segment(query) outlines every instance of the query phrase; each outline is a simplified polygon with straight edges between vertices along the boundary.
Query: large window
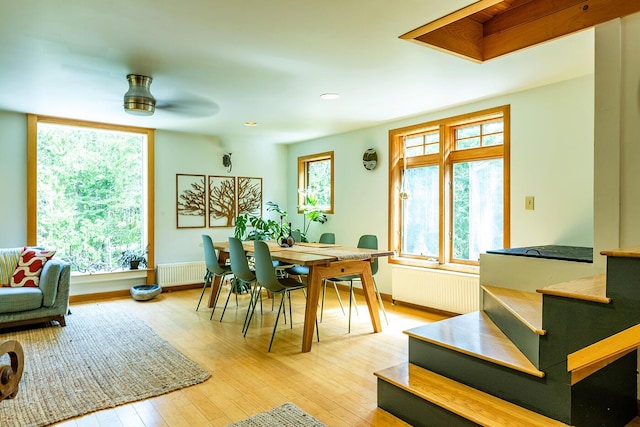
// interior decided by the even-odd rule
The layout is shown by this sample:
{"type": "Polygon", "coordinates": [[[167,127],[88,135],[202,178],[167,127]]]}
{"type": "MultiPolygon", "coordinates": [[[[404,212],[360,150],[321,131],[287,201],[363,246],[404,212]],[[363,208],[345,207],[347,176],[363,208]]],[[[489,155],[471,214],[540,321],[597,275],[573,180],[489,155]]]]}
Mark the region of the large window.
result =
{"type": "Polygon", "coordinates": [[[54,249],[59,257],[71,263],[73,272],[108,272],[122,269],[121,254],[126,251],[141,254],[153,265],[152,230],[152,185],[150,155],[153,145],[153,131],[144,129],[98,124],[29,115],[29,164],[28,243],[54,249]]]}
{"type": "Polygon", "coordinates": [[[390,131],[390,240],[396,253],[391,262],[425,266],[452,264],[478,265],[480,252],[509,246],[509,106],[497,108],[390,131]]]}
{"type": "Polygon", "coordinates": [[[298,187],[299,191],[298,204],[300,213],[311,203],[314,209],[318,209],[325,213],[333,213],[334,209],[333,199],[334,201],[333,152],[326,152],[298,158],[298,187]]]}

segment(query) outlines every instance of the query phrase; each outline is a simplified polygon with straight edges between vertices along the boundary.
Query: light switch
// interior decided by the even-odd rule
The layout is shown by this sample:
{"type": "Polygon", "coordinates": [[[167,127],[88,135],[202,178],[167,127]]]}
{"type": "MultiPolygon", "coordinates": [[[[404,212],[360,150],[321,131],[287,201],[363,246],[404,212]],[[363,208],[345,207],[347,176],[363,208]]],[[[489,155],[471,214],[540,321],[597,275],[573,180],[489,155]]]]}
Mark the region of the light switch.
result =
{"type": "Polygon", "coordinates": [[[525,199],[525,210],[534,210],[534,196],[526,196],[525,199]]]}

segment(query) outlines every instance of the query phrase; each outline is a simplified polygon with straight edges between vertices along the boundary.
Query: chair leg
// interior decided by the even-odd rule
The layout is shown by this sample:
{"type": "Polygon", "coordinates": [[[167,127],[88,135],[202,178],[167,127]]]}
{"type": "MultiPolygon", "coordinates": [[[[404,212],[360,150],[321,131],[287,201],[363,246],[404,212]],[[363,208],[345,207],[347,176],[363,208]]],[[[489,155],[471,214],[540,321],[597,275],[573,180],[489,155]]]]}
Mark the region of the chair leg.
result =
{"type": "Polygon", "coordinates": [[[258,298],[261,297],[261,286],[256,283],[256,287],[255,285],[251,294],[248,309],[245,318],[242,331],[245,337],[254,313],[258,298]]]}
{"type": "MultiPolygon", "coordinates": [[[[280,314],[282,310],[283,306],[285,302],[286,292],[283,292],[278,312],[271,337],[270,344],[269,343],[268,353],[271,350],[277,327],[280,314]]],[[[274,298],[275,300],[275,296],[274,294],[274,298]]]]}
{"type": "Polygon", "coordinates": [[[337,287],[337,283],[333,281],[333,285],[341,308],[343,315],[345,315],[345,312],[341,297],[339,291],[337,287]]]}
{"type": "Polygon", "coordinates": [[[377,284],[374,277],[374,279],[373,279],[375,291],[377,295],[378,300],[384,316],[386,324],[388,325],[389,324],[382,298],[378,289],[377,284]]]}
{"type": "MultiPolygon", "coordinates": [[[[233,292],[233,288],[236,284],[237,282],[237,278],[234,277],[234,278],[231,284],[227,298],[219,321],[222,322],[230,297],[233,292]]],[[[211,318],[213,317],[213,313],[212,311],[211,318]]]]}
{"type": "Polygon", "coordinates": [[[351,280],[350,282],[350,286],[349,293],[350,291],[349,302],[349,306],[348,325],[348,333],[350,333],[351,327],[351,322],[352,306],[352,302],[354,298],[353,290],[352,288],[353,284],[351,280]]]}
{"type": "Polygon", "coordinates": [[[321,307],[320,318],[320,322],[322,322],[323,318],[324,307],[326,290],[326,279],[323,279],[322,286],[322,292],[321,307]]]}
{"type": "Polygon", "coordinates": [[[211,277],[211,273],[207,270],[204,277],[204,284],[198,303],[196,309],[197,312],[198,310],[200,305],[204,294],[207,287],[211,282],[212,278],[211,277]]]}

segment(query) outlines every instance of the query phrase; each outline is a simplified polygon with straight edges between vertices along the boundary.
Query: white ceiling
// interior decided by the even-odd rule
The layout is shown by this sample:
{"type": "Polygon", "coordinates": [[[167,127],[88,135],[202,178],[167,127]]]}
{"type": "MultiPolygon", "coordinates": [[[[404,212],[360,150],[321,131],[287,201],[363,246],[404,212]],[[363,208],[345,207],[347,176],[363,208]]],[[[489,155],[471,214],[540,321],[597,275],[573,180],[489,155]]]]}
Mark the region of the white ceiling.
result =
{"type": "Polygon", "coordinates": [[[0,0],[0,109],[96,121],[216,135],[224,142],[262,141],[272,143],[295,142],[343,132],[475,100],[593,73],[593,30],[589,30],[481,64],[475,63],[397,38],[402,34],[471,3],[467,0],[233,0],[0,0]],[[122,108],[128,73],[151,75],[154,80],[150,88],[158,103],[154,117],[128,116],[122,108]],[[341,98],[330,102],[319,99],[320,93],[338,92],[341,98]],[[257,127],[242,126],[247,121],[259,122],[257,127]]]}

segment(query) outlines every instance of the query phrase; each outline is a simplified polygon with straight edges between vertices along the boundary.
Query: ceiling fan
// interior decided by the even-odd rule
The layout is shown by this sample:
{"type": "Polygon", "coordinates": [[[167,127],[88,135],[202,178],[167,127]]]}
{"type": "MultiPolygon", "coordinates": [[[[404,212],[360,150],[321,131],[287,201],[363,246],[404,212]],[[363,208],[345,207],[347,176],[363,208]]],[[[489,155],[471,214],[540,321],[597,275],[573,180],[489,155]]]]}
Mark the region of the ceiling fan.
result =
{"type": "MultiPolygon", "coordinates": [[[[128,74],[127,78],[129,85],[128,91],[124,95],[124,111],[130,114],[137,115],[149,116],[153,115],[156,109],[156,100],[150,91],[150,87],[153,80],[152,77],[138,74],[128,74]]],[[[158,102],[157,108],[168,112],[181,114],[193,117],[205,117],[210,116],[218,112],[219,108],[217,104],[211,101],[201,97],[192,95],[187,98],[175,102],[165,101],[158,102]]]]}
{"type": "Polygon", "coordinates": [[[150,91],[150,86],[153,80],[151,77],[135,74],[128,74],[127,79],[129,83],[129,88],[124,97],[124,111],[130,114],[137,115],[143,115],[148,116],[153,115],[155,111],[156,101],[150,91]]]}

